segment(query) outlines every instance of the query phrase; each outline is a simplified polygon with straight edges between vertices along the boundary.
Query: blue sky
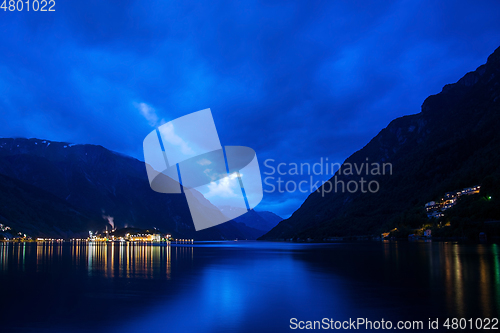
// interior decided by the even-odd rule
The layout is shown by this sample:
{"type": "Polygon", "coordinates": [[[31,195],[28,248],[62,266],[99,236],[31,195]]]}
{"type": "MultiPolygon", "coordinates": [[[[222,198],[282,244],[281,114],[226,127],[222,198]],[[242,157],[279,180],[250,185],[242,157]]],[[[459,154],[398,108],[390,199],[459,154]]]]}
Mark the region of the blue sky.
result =
{"type": "MultiPolygon", "coordinates": [[[[69,142],[97,144],[142,159],[142,140],[152,129],[140,106],[147,105],[158,118],[168,121],[195,111],[211,108],[222,145],[239,145],[251,147],[257,152],[262,171],[266,171],[263,162],[273,158],[275,163],[316,163],[323,157],[339,163],[362,147],[394,118],[419,112],[424,99],[485,62],[487,57],[500,45],[500,1],[484,1],[261,1],[193,2],[187,1],[56,1],[56,12],[0,12],[0,137],[32,137],[69,142]]],[[[308,194],[297,193],[266,193],[260,207],[287,216],[300,206],[308,194]]]]}

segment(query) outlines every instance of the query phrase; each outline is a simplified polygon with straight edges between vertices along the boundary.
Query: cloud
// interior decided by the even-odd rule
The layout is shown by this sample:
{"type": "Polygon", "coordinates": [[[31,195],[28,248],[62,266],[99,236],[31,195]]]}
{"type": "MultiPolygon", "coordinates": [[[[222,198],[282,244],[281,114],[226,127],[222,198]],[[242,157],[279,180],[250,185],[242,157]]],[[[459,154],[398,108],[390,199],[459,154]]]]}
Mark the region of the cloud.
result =
{"type": "MultiPolygon", "coordinates": [[[[261,164],[268,157],[280,162],[316,162],[323,156],[339,162],[363,146],[395,117],[418,112],[424,99],[483,63],[491,52],[500,45],[500,1],[444,0],[440,2],[422,0],[360,1],[330,1],[311,5],[310,1],[278,2],[245,1],[216,5],[210,2],[189,3],[180,1],[168,6],[158,0],[130,0],[116,5],[114,1],[67,2],[56,15],[5,15],[0,22],[0,108],[1,112],[0,137],[21,136],[100,145],[142,159],[142,141],[153,127],[196,111],[211,108],[222,143],[248,146],[256,151],[261,164]],[[153,106],[161,106],[164,114],[153,106]]],[[[265,195],[262,205],[286,216],[301,205],[308,194],[273,193],[265,195]]],[[[195,143],[183,142],[171,127],[163,134],[185,154],[197,150],[195,143]]]]}
{"type": "Polygon", "coordinates": [[[212,169],[206,169],[202,172],[207,176],[212,180],[213,180],[217,179],[218,175],[216,173],[215,176],[212,174],[211,175],[212,169]]]}
{"type": "Polygon", "coordinates": [[[196,162],[199,164],[202,165],[211,165],[209,164],[213,163],[205,158],[202,159],[196,162]]]}
{"type": "Polygon", "coordinates": [[[194,152],[187,142],[185,142],[182,138],[175,134],[174,125],[170,122],[158,127],[161,134],[162,139],[166,141],[172,145],[180,148],[180,152],[185,155],[189,156],[194,154],[194,152]]]}
{"type": "MultiPolygon", "coordinates": [[[[143,117],[148,121],[149,125],[156,128],[161,125],[158,129],[161,133],[162,139],[166,141],[172,145],[179,147],[182,154],[187,155],[193,155],[194,153],[193,149],[189,145],[189,144],[176,134],[175,135],[174,126],[172,123],[165,123],[165,119],[160,119],[157,114],[155,109],[151,106],[145,103],[141,102],[142,103],[134,103],[134,105],[140,112],[143,117]]],[[[206,160],[202,160],[201,162],[210,164],[210,161],[206,160]]]]}
{"type": "Polygon", "coordinates": [[[143,117],[149,122],[150,126],[155,127],[157,127],[159,121],[159,117],[158,117],[154,108],[145,103],[134,103],[134,105],[140,112],[143,117]]]}
{"type": "Polygon", "coordinates": [[[237,174],[233,173],[228,176],[222,178],[217,181],[213,181],[207,185],[209,191],[203,195],[207,198],[211,198],[215,197],[222,198],[230,198],[239,196],[235,192],[236,188],[240,189],[239,183],[237,179],[237,174]]]}

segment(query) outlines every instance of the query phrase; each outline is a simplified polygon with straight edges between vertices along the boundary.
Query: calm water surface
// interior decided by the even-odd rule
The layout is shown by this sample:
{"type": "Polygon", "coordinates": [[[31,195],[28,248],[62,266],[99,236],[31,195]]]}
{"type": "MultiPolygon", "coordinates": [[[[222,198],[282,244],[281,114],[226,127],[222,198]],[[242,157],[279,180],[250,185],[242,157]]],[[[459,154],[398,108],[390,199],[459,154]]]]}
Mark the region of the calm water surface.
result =
{"type": "Polygon", "coordinates": [[[0,332],[275,332],[290,331],[290,319],[317,320],[328,318],[341,321],[362,317],[371,320],[421,320],[427,325],[430,318],[491,318],[500,316],[500,247],[495,244],[459,244],[451,242],[381,242],[326,244],[302,244],[259,242],[221,242],[186,245],[80,244],[22,244],[0,243],[0,332]]]}

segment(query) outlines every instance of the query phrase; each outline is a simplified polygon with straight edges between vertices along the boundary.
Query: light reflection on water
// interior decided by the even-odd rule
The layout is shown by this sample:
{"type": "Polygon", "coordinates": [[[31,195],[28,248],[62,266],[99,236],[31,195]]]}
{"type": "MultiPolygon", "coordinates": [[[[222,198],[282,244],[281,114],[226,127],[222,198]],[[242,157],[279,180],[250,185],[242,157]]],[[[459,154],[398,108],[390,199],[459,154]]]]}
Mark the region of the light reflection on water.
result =
{"type": "MultiPolygon", "coordinates": [[[[122,243],[92,243],[81,242],[72,244],[53,242],[23,243],[12,243],[0,242],[0,270],[5,272],[11,269],[19,269],[25,272],[26,266],[26,258],[36,256],[36,272],[42,272],[51,268],[53,264],[64,259],[63,257],[71,258],[73,269],[79,270],[83,269],[87,270],[89,276],[103,276],[107,278],[121,277],[126,278],[142,278],[149,279],[160,276],[170,280],[172,250],[171,246],[159,246],[148,244],[122,243]]],[[[193,247],[174,247],[175,260],[185,260],[193,255],[193,247]]]]}
{"type": "MultiPolygon", "coordinates": [[[[497,244],[463,244],[448,242],[435,242],[428,246],[421,244],[418,250],[419,261],[406,253],[403,260],[413,260],[410,265],[415,265],[415,269],[428,274],[429,285],[435,290],[444,290],[447,310],[461,318],[466,317],[470,312],[479,307],[483,316],[488,318],[497,317],[500,306],[500,273],[499,248],[497,244]]],[[[406,243],[384,242],[384,248],[385,262],[399,267],[403,262],[399,258],[402,253],[397,247],[401,245],[408,247],[406,243]]],[[[407,270],[396,270],[400,275],[407,270]]],[[[404,275],[399,277],[403,279],[404,275]]]]}
{"type": "Polygon", "coordinates": [[[498,317],[500,306],[500,248],[495,244],[460,244],[449,242],[410,243],[398,242],[327,244],[303,244],[252,242],[218,242],[176,246],[126,243],[82,243],[0,243],[0,284],[14,287],[4,291],[1,296],[10,301],[0,305],[0,319],[17,318],[24,323],[12,326],[26,330],[69,331],[107,331],[134,332],[146,327],[153,330],[206,332],[287,331],[290,317],[306,320],[320,320],[325,317],[341,320],[359,317],[405,320],[420,320],[432,317],[483,318],[498,317]],[[44,299],[48,309],[32,311],[31,304],[20,301],[30,297],[44,299]],[[90,316],[99,326],[88,323],[90,316]],[[30,316],[21,315],[22,310],[28,310],[30,316]]]}

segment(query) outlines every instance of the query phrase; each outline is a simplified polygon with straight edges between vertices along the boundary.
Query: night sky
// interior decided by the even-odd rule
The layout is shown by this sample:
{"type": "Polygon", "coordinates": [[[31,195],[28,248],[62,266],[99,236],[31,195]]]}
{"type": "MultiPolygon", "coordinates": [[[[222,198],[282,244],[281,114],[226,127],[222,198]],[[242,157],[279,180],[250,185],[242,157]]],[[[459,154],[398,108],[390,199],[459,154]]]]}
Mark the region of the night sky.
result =
{"type": "MultiPolygon", "coordinates": [[[[56,12],[0,12],[0,137],[33,137],[49,140],[97,144],[142,160],[142,141],[156,123],[170,120],[206,108],[211,108],[222,145],[239,145],[251,147],[256,151],[263,172],[265,158],[287,163],[318,162],[322,157],[339,163],[362,147],[394,118],[419,112],[423,100],[482,64],[500,44],[500,1],[447,1],[232,1],[200,4],[188,1],[82,1],[56,0],[56,12]]],[[[286,218],[307,198],[307,193],[267,193],[257,209],[274,211],[286,218]]]]}

